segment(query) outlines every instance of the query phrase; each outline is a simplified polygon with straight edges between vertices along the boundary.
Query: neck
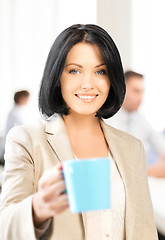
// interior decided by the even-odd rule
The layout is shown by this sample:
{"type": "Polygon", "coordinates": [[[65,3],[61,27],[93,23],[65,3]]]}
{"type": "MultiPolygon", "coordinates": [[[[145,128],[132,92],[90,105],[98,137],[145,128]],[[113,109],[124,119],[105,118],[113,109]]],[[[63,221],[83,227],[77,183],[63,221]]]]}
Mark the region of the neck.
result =
{"type": "Polygon", "coordinates": [[[73,131],[77,133],[81,133],[85,131],[91,132],[94,131],[100,126],[98,118],[94,116],[89,116],[81,115],[71,114],[67,116],[63,116],[65,124],[68,131],[73,131]]]}

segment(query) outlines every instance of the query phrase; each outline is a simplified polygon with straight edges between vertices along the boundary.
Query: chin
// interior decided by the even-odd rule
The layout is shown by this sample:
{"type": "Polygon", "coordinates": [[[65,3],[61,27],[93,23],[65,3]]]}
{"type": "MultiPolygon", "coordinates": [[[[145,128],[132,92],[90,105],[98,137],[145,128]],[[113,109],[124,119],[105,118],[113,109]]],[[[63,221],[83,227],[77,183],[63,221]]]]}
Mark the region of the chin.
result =
{"type": "Polygon", "coordinates": [[[135,108],[131,111],[138,111],[139,107],[139,106],[135,108]]]}
{"type": "Polygon", "coordinates": [[[70,113],[76,114],[82,116],[95,116],[97,111],[71,111],[70,113]]]}

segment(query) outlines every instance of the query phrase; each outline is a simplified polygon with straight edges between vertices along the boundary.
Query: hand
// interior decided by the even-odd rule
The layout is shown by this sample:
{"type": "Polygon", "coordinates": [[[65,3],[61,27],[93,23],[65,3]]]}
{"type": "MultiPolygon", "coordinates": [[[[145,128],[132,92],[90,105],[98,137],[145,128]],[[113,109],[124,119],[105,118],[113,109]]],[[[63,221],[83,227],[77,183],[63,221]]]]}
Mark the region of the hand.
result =
{"type": "Polygon", "coordinates": [[[63,165],[59,164],[54,167],[50,169],[46,170],[40,179],[38,185],[38,192],[36,192],[33,196],[32,204],[33,212],[33,217],[34,223],[36,227],[40,226],[45,220],[56,215],[61,213],[66,210],[69,206],[68,201],[67,194],[64,193],[65,189],[66,189],[64,180],[62,172],[62,166],[63,165]]]}

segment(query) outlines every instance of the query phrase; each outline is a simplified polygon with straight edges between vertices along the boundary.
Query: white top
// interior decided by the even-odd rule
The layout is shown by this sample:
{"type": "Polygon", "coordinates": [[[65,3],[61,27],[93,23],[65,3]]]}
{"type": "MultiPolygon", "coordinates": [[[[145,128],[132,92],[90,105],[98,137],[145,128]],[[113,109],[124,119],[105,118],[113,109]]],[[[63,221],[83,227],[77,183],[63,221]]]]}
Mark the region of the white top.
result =
{"type": "MultiPolygon", "coordinates": [[[[109,156],[110,160],[111,170],[111,204],[112,208],[107,210],[93,211],[84,213],[86,216],[86,235],[85,240],[124,240],[125,238],[125,230],[124,226],[125,212],[125,191],[124,187],[123,182],[119,173],[116,165],[112,158],[112,157],[109,156]]],[[[76,156],[74,158],[78,159],[76,156]]]]}
{"type": "Polygon", "coordinates": [[[8,133],[8,132],[11,128],[15,126],[24,124],[28,123],[29,118],[28,115],[27,107],[25,106],[21,106],[15,105],[9,113],[7,119],[6,129],[6,133],[8,133]]]}
{"type": "Polygon", "coordinates": [[[2,159],[5,149],[5,145],[6,137],[10,129],[15,126],[20,125],[26,124],[29,123],[29,117],[30,119],[29,113],[26,106],[22,106],[14,105],[14,106],[10,112],[9,113],[7,117],[6,125],[3,138],[1,143],[0,150],[0,156],[2,159]]]}
{"type": "MultiPolygon", "coordinates": [[[[160,134],[154,130],[144,116],[138,111],[132,112],[128,112],[122,108],[111,118],[103,120],[108,124],[123,131],[127,132],[132,135],[140,139],[142,142],[144,146],[147,155],[147,159],[151,157],[151,155],[149,156],[151,149],[155,151],[159,154],[165,154],[165,138],[160,134]]],[[[153,163],[158,159],[148,159],[149,163],[153,163]]]]}

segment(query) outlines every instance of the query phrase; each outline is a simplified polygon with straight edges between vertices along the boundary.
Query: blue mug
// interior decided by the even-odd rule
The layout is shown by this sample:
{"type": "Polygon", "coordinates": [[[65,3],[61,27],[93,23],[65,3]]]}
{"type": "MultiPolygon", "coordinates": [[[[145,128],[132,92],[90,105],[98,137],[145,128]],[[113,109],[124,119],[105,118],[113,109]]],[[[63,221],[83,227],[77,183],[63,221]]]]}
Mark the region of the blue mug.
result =
{"type": "Polygon", "coordinates": [[[90,159],[72,160],[68,160],[63,163],[63,168],[64,178],[66,186],[66,191],[68,195],[70,210],[73,213],[77,213],[86,211],[99,210],[108,209],[111,207],[110,192],[110,159],[106,158],[92,158],[90,159]]]}

